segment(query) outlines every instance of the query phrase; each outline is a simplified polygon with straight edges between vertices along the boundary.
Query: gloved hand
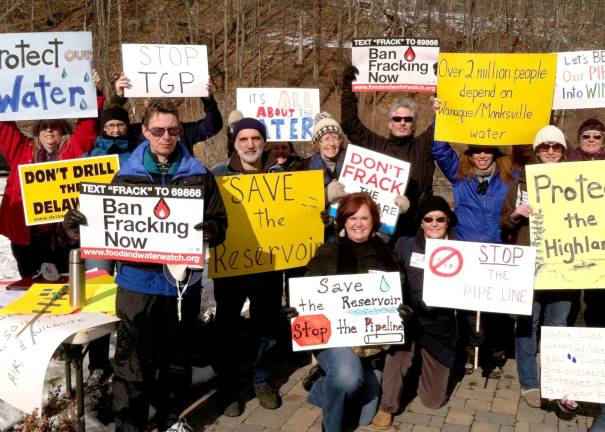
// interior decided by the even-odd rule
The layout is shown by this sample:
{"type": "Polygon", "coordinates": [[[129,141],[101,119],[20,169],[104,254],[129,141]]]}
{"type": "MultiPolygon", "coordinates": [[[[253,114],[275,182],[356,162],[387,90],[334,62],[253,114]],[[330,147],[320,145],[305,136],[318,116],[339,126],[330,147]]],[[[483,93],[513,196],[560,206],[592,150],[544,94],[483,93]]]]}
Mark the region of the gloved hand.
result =
{"type": "Polygon", "coordinates": [[[291,319],[296,317],[300,315],[299,314],[298,310],[294,307],[287,306],[283,306],[281,311],[282,315],[285,319],[291,319]]]}
{"type": "Polygon", "coordinates": [[[330,221],[329,210],[324,210],[320,212],[321,219],[324,226],[325,229],[330,223],[330,221]]]}
{"type": "Polygon", "coordinates": [[[344,188],[343,184],[337,181],[333,181],[327,185],[326,191],[327,199],[330,204],[348,195],[344,188]]]}
{"type": "Polygon", "coordinates": [[[357,80],[356,79],[356,77],[359,72],[358,68],[352,65],[349,65],[344,69],[342,77],[343,81],[349,82],[357,80]]]}
{"type": "Polygon", "coordinates": [[[406,213],[410,206],[410,202],[408,198],[404,195],[396,195],[394,198],[394,203],[398,206],[398,210],[399,214],[403,214],[406,213]]]}
{"type": "Polygon", "coordinates": [[[412,316],[414,312],[413,311],[410,307],[404,304],[400,304],[397,310],[400,317],[404,326],[408,323],[412,316]]]}
{"type": "Polygon", "coordinates": [[[203,237],[204,241],[213,244],[213,242],[216,238],[219,230],[217,222],[213,220],[207,220],[202,222],[195,225],[194,228],[197,231],[203,231],[203,237]]]}
{"type": "Polygon", "coordinates": [[[66,229],[74,230],[78,229],[80,225],[87,225],[87,219],[85,215],[78,210],[74,209],[69,209],[64,217],[63,224],[66,229]]]}

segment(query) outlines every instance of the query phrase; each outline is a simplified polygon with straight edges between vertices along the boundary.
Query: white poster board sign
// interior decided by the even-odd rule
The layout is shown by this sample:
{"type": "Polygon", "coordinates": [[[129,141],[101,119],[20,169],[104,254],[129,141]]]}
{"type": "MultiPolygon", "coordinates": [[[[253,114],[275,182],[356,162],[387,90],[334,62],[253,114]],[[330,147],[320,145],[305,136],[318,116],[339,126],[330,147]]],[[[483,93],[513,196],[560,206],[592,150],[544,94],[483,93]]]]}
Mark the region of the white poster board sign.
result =
{"type": "MultiPolygon", "coordinates": [[[[345,157],[338,181],[345,186],[345,191],[349,193],[360,192],[367,192],[377,204],[381,213],[381,226],[380,231],[390,234],[394,232],[399,214],[399,210],[394,201],[395,196],[404,195],[409,177],[411,163],[354,145],[348,144],[345,157]]],[[[330,210],[330,215],[335,218],[338,204],[332,204],[330,210]]]]}
{"type": "Polygon", "coordinates": [[[319,89],[301,88],[237,88],[237,109],[243,113],[244,117],[256,118],[266,126],[268,141],[310,141],[313,133],[314,118],[320,111],[319,89]]]}
{"type": "Polygon", "coordinates": [[[552,109],[576,109],[605,107],[605,50],[562,52],[557,54],[557,64],[556,81],[552,109]]]}
{"type": "Polygon", "coordinates": [[[131,80],[131,87],[125,89],[125,97],[203,97],[208,95],[207,85],[209,81],[207,50],[206,45],[177,45],[155,44],[122,44],[122,58],[124,74],[131,80]]]}
{"type": "Polygon", "coordinates": [[[523,315],[531,315],[533,299],[533,289],[535,262],[535,248],[523,246],[456,241],[427,239],[426,243],[425,264],[423,291],[423,300],[429,306],[523,315]]]}
{"type": "Polygon", "coordinates": [[[352,84],[353,91],[360,92],[382,91],[389,92],[424,92],[435,93],[437,80],[436,68],[439,51],[439,40],[434,38],[359,38],[353,39],[352,50],[352,64],[358,68],[359,72],[357,78],[352,84]]]}
{"type": "Polygon", "coordinates": [[[0,399],[18,408],[26,413],[30,413],[36,408],[40,414],[43,397],[43,387],[48,363],[57,347],[68,337],[82,330],[113,322],[120,320],[115,317],[111,317],[102,313],[78,313],[66,315],[44,315],[34,321],[18,336],[17,335],[35,315],[0,315],[0,332],[3,336],[0,342],[0,368],[3,372],[0,376],[0,399]]]}
{"type": "Polygon", "coordinates": [[[90,32],[43,32],[39,33],[8,33],[0,34],[1,53],[0,58],[0,121],[66,118],[85,118],[98,116],[95,85],[93,81],[91,67],[93,58],[92,45],[92,36],[90,32]]]}
{"type": "Polygon", "coordinates": [[[542,326],[541,331],[541,346],[540,350],[541,372],[541,394],[544,399],[560,399],[565,396],[570,400],[600,403],[605,403],[605,329],[601,328],[554,327],[542,326]]]}
{"type": "Polygon", "coordinates": [[[201,188],[193,187],[149,185],[125,185],[82,183],[80,191],[80,211],[87,217],[87,225],[80,225],[81,256],[85,258],[106,259],[165,264],[178,264],[203,265],[203,233],[194,229],[195,224],[202,222],[204,208],[201,188]]]}
{"type": "Polygon", "coordinates": [[[398,306],[403,302],[399,272],[372,272],[374,273],[294,278],[290,278],[290,306],[298,308],[299,316],[291,320],[291,326],[294,352],[321,348],[363,346],[390,344],[401,344],[405,341],[403,325],[397,311],[398,306]]]}

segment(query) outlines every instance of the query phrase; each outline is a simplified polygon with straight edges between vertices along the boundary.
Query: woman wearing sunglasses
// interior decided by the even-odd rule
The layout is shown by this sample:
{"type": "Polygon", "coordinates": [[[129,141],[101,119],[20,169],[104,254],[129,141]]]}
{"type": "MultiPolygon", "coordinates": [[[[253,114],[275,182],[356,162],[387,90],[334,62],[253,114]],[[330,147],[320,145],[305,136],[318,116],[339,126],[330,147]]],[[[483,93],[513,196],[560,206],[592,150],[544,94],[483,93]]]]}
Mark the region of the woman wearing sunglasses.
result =
{"type": "Polygon", "coordinates": [[[578,130],[578,147],[574,148],[569,148],[567,151],[567,161],[573,161],[605,160],[605,149],[603,148],[604,140],[605,126],[602,122],[595,118],[589,118],[582,123],[578,130]]]}
{"type": "MultiPolygon", "coordinates": [[[[573,291],[561,290],[535,292],[532,312],[532,316],[518,316],[515,331],[515,350],[522,397],[531,407],[539,408],[541,404],[538,376],[538,370],[535,356],[537,348],[537,330],[539,322],[541,309],[544,308],[544,326],[566,326],[569,312],[574,295],[573,291]]],[[[529,217],[533,212],[532,206],[528,203],[525,171],[524,171],[509,190],[502,207],[500,219],[502,229],[511,232],[516,245],[530,245],[529,217]]],[[[565,152],[567,145],[563,132],[555,126],[550,125],[541,129],[536,135],[533,145],[533,155],[529,163],[537,164],[542,163],[560,163],[566,160],[565,152]]]]}

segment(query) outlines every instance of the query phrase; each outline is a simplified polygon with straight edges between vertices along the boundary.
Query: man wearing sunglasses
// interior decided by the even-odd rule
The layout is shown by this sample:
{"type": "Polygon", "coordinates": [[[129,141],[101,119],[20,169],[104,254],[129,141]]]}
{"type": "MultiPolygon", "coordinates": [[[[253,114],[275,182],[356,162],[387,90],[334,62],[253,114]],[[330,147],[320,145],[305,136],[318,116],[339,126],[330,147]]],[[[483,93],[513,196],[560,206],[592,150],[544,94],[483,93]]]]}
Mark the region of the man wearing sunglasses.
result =
{"type": "Polygon", "coordinates": [[[416,127],[418,119],[417,106],[414,100],[406,98],[397,102],[390,108],[388,124],[389,136],[385,137],[377,134],[366,127],[359,118],[358,109],[358,98],[352,90],[352,83],[359,72],[357,68],[351,65],[345,69],[342,79],[341,110],[341,127],[351,142],[369,149],[377,151],[410,163],[411,169],[405,196],[397,197],[396,202],[402,210],[394,233],[392,237],[392,242],[402,236],[411,236],[415,234],[414,216],[418,203],[421,198],[432,194],[432,182],[435,166],[431,151],[433,141],[434,129],[432,125],[420,134],[415,137],[416,127]],[[405,208],[402,203],[409,200],[410,209],[405,208]]]}

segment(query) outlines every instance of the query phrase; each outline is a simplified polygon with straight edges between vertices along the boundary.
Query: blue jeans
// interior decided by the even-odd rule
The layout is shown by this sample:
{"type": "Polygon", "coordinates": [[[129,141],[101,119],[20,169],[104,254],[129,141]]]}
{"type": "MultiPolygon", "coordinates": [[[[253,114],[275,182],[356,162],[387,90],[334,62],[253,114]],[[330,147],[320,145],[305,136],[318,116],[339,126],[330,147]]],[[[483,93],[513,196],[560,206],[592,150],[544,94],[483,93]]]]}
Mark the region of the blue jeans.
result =
{"type": "Polygon", "coordinates": [[[559,326],[563,327],[567,326],[567,318],[569,314],[571,306],[571,301],[565,300],[556,300],[564,297],[560,295],[552,294],[550,292],[545,295],[546,298],[533,302],[532,312],[532,316],[520,316],[518,319],[515,334],[515,353],[519,378],[522,390],[539,389],[538,368],[536,359],[537,345],[537,334],[540,318],[541,309],[544,307],[544,326],[559,326]]]}
{"type": "Polygon", "coordinates": [[[323,418],[323,426],[327,432],[341,432],[344,419],[355,419],[358,425],[364,426],[370,423],[377,410],[378,406],[382,372],[364,365],[361,359],[349,348],[327,348],[316,355],[318,363],[325,372],[325,376],[320,377],[313,386],[309,395],[309,402],[322,408],[323,418]]]}
{"type": "Polygon", "coordinates": [[[592,425],[588,430],[588,432],[605,432],[605,404],[600,404],[600,413],[597,417],[596,416],[592,425]]]}

